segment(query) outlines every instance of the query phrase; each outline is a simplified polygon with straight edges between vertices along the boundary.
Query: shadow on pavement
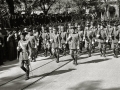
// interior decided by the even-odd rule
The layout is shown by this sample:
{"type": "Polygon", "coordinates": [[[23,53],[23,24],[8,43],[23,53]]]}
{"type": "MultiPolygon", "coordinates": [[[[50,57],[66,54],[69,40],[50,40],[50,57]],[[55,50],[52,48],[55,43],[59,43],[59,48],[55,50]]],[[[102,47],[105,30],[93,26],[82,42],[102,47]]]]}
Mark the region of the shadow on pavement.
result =
{"type": "Polygon", "coordinates": [[[75,86],[68,89],[69,90],[120,90],[120,88],[109,88],[107,89],[101,88],[102,81],[86,81],[84,82],[83,82],[75,86]]]}
{"type": "Polygon", "coordinates": [[[35,78],[43,76],[49,76],[62,74],[70,72],[74,70],[77,70],[75,69],[67,69],[69,70],[64,70],[54,71],[52,74],[51,72],[40,75],[36,75],[32,77],[29,78],[35,78]]]}
{"type": "Polygon", "coordinates": [[[4,65],[0,66],[0,71],[4,71],[12,68],[18,66],[18,62],[20,61],[17,60],[12,61],[4,62],[4,65]]]}
{"type": "Polygon", "coordinates": [[[81,63],[77,63],[80,64],[86,64],[93,63],[97,63],[110,60],[110,58],[106,58],[104,59],[99,59],[95,60],[97,59],[94,60],[81,63]]]}

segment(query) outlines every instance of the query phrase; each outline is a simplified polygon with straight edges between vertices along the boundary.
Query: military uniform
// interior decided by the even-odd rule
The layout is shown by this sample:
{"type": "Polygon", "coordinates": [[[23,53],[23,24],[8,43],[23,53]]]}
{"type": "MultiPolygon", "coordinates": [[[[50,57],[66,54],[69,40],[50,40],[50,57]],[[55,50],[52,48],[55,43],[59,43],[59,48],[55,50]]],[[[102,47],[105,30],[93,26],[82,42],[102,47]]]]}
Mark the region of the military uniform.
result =
{"type": "Polygon", "coordinates": [[[32,32],[34,33],[34,38],[35,36],[37,46],[36,49],[35,53],[37,54],[35,54],[36,56],[37,57],[39,45],[39,33],[36,31],[32,32]]]}
{"type": "MultiPolygon", "coordinates": [[[[27,39],[30,43],[31,48],[29,49],[29,53],[32,60],[30,60],[35,62],[36,60],[35,61],[36,55],[35,56],[36,53],[35,52],[37,47],[37,43],[35,42],[37,42],[34,35],[32,34],[30,35],[29,33],[26,37],[26,41],[27,39]]],[[[27,32],[33,32],[31,30],[27,32]]]]}
{"type": "Polygon", "coordinates": [[[93,32],[91,28],[87,27],[89,28],[85,31],[85,47],[88,51],[89,53],[89,57],[91,57],[92,45],[93,36],[93,32]]]}
{"type": "Polygon", "coordinates": [[[29,64],[30,64],[28,52],[29,52],[30,46],[28,45],[30,45],[29,41],[25,40],[20,40],[18,43],[18,45],[17,50],[20,51],[19,60],[20,66],[22,70],[26,72],[26,80],[29,79],[29,70],[30,72],[29,68],[29,64]]]}
{"type": "Polygon", "coordinates": [[[112,46],[111,46],[113,50],[114,54],[114,57],[118,58],[118,42],[120,39],[120,30],[119,32],[118,28],[114,28],[111,34],[112,40],[112,46]]]}
{"type": "Polygon", "coordinates": [[[79,46],[80,52],[82,52],[83,44],[83,40],[84,32],[82,30],[78,30],[79,40],[79,46]]]}
{"type": "Polygon", "coordinates": [[[69,43],[70,47],[69,45],[70,50],[70,54],[73,59],[74,59],[73,64],[77,65],[77,51],[79,48],[79,35],[75,33],[75,30],[74,33],[70,34],[68,38],[67,37],[67,42],[71,42],[69,43]]]}
{"type": "Polygon", "coordinates": [[[65,31],[64,33],[63,30],[60,35],[60,39],[61,47],[63,51],[63,55],[66,55],[66,44],[65,44],[67,36],[65,31]]]}
{"type": "Polygon", "coordinates": [[[106,29],[102,28],[100,29],[98,35],[99,33],[99,41],[100,39],[99,44],[99,48],[101,53],[101,57],[103,55],[105,58],[106,48],[106,44],[107,36],[106,29]]]}
{"type": "Polygon", "coordinates": [[[45,33],[42,33],[43,45],[45,52],[45,56],[47,56],[47,53],[48,49],[47,44],[49,40],[49,37],[48,33],[44,32],[45,33]]]}
{"type": "Polygon", "coordinates": [[[58,35],[56,30],[57,29],[53,29],[54,32],[56,32],[56,33],[53,33],[51,38],[50,39],[50,40],[52,44],[52,51],[53,55],[57,58],[56,62],[59,63],[59,48],[60,44],[60,40],[59,36],[60,38],[59,33],[58,35]]]}

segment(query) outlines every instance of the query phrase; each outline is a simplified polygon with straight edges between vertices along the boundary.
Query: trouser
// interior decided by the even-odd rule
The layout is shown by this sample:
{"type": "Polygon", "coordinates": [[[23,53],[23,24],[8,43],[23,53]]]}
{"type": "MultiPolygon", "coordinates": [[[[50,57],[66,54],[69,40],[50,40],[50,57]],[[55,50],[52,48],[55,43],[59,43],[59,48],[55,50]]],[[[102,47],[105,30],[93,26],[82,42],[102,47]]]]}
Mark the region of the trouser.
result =
{"type": "Polygon", "coordinates": [[[116,42],[114,45],[113,52],[115,57],[118,57],[118,48],[119,50],[118,45],[116,42]]]}
{"type": "Polygon", "coordinates": [[[57,59],[56,62],[59,63],[59,48],[52,48],[52,52],[56,59],[57,59]]]}
{"type": "Polygon", "coordinates": [[[79,48],[80,52],[82,52],[83,44],[82,40],[81,42],[80,40],[79,48]]]}
{"type": "Polygon", "coordinates": [[[73,60],[73,64],[77,65],[77,49],[70,49],[70,54],[74,61],[73,60]]]}
{"type": "Polygon", "coordinates": [[[33,59],[31,60],[37,61],[35,59],[37,54],[35,53],[37,53],[37,49],[35,48],[33,48],[29,50],[29,56],[33,59]]]}
{"type": "Polygon", "coordinates": [[[91,57],[92,46],[92,42],[86,42],[85,48],[87,49],[89,57],[91,57]]]}
{"type": "Polygon", "coordinates": [[[102,55],[105,56],[106,52],[106,43],[104,42],[105,43],[100,43],[100,47],[101,57],[102,55]]]}
{"type": "Polygon", "coordinates": [[[26,72],[26,78],[30,77],[29,76],[29,70],[30,72],[29,65],[29,60],[23,60],[20,62],[20,66],[22,70],[26,72]]]}
{"type": "Polygon", "coordinates": [[[62,47],[63,55],[66,55],[66,44],[62,44],[62,47]]]}

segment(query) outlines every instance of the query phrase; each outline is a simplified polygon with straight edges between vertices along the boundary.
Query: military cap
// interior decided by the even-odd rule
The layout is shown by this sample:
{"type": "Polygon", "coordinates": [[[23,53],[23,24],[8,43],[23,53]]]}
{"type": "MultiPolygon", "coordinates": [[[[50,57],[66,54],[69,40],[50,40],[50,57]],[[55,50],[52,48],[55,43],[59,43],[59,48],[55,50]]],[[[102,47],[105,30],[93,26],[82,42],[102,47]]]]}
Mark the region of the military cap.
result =
{"type": "Polygon", "coordinates": [[[30,29],[26,30],[29,32],[32,32],[32,30],[30,29]]]}

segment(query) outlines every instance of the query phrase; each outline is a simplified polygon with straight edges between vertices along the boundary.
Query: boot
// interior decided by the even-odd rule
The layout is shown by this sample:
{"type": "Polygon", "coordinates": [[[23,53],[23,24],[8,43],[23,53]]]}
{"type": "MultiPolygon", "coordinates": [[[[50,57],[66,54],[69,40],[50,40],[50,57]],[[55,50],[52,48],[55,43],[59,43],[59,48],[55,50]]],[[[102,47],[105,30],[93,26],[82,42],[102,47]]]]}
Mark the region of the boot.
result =
{"type": "Polygon", "coordinates": [[[50,55],[51,58],[53,55],[51,49],[49,49],[50,55]]]}
{"type": "Polygon", "coordinates": [[[91,57],[91,49],[89,49],[89,57],[91,57]]]}
{"type": "Polygon", "coordinates": [[[66,56],[66,50],[64,48],[63,53],[63,55],[66,56]]]}
{"type": "Polygon", "coordinates": [[[102,56],[103,55],[102,50],[103,49],[100,49],[101,55],[102,56]]]}
{"type": "Polygon", "coordinates": [[[26,78],[24,79],[28,80],[29,78],[29,65],[27,65],[26,70],[26,78]]]}
{"type": "Polygon", "coordinates": [[[21,67],[21,68],[25,73],[27,71],[25,67],[21,67]]]}
{"type": "Polygon", "coordinates": [[[106,56],[105,53],[106,55],[106,50],[103,50],[103,56],[106,57],[106,56]]]}
{"type": "Polygon", "coordinates": [[[114,57],[117,58],[118,58],[118,50],[115,50],[114,48],[114,57]]]}
{"type": "Polygon", "coordinates": [[[59,63],[59,55],[57,55],[57,61],[55,62],[59,63]]]}
{"type": "Polygon", "coordinates": [[[47,48],[45,51],[45,57],[47,57],[47,48]]]}
{"type": "Polygon", "coordinates": [[[77,60],[77,56],[75,56],[75,65],[78,65],[77,60]]]}
{"type": "Polygon", "coordinates": [[[26,71],[26,76],[25,80],[28,80],[29,78],[29,70],[26,71]]]}
{"type": "Polygon", "coordinates": [[[73,64],[75,64],[75,60],[74,55],[71,55],[71,56],[73,59],[73,64]]]}

